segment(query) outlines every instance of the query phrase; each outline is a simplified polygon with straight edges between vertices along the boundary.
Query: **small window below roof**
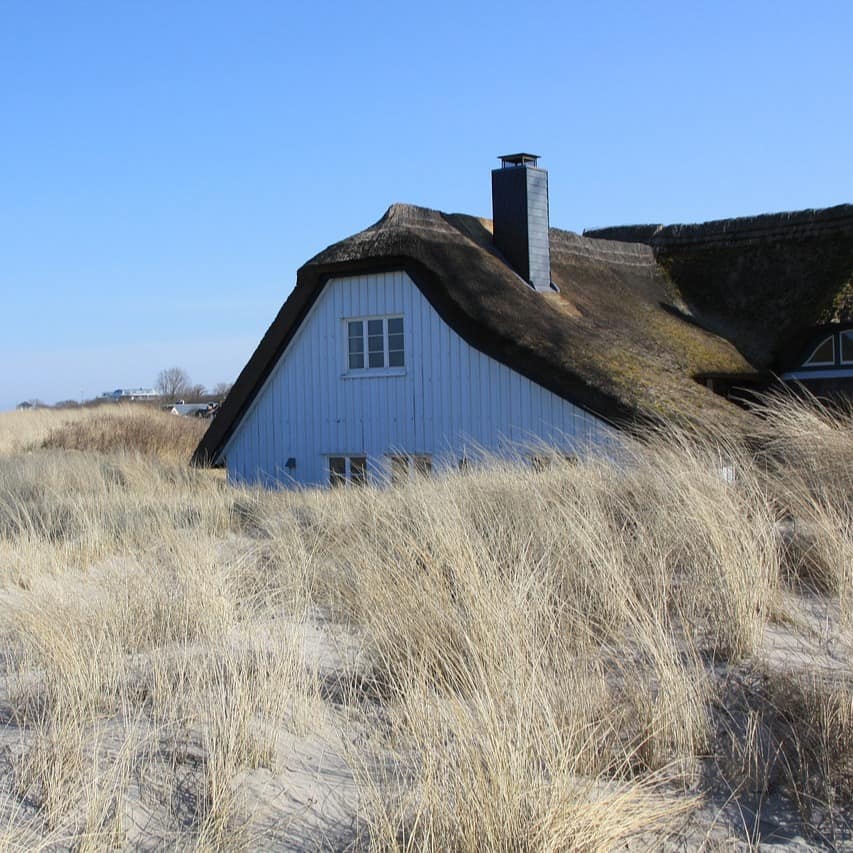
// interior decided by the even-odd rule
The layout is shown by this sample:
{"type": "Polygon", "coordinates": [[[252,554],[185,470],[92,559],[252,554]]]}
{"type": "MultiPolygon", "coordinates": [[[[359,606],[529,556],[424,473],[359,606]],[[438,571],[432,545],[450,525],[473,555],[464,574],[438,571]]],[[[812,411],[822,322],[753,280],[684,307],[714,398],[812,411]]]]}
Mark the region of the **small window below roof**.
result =
{"type": "Polygon", "coordinates": [[[355,318],[346,320],[347,346],[347,371],[354,372],[377,370],[389,370],[399,372],[405,367],[403,318],[399,316],[382,317],[355,318]]]}
{"type": "Polygon", "coordinates": [[[804,366],[834,365],[835,361],[835,335],[830,335],[821,341],[815,348],[809,357],[804,363],[804,366]]]}
{"type": "Polygon", "coordinates": [[[841,332],[840,336],[841,358],[842,363],[849,364],[853,363],[853,329],[841,332]]]}
{"type": "Polygon", "coordinates": [[[394,455],[390,456],[391,485],[401,485],[419,477],[429,476],[432,472],[432,459],[430,455],[423,454],[419,455],[394,455]]]}
{"type": "Polygon", "coordinates": [[[360,486],[368,484],[367,461],[366,456],[328,456],[329,482],[330,486],[334,488],[346,485],[356,485],[360,486]]]}

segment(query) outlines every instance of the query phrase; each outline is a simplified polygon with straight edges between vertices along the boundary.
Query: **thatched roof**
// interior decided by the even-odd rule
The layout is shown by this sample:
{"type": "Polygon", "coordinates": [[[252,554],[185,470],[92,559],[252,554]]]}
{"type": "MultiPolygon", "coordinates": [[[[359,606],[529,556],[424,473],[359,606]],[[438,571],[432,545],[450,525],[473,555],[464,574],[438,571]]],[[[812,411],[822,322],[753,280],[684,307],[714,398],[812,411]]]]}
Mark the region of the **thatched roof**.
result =
{"type": "MultiPolygon", "coordinates": [[[[743,412],[695,381],[697,374],[752,374],[756,367],[730,342],[712,331],[697,288],[680,286],[680,266],[662,261],[659,250],[643,243],[633,233],[618,241],[551,229],[552,278],[560,293],[536,292],[515,274],[493,247],[490,222],[397,203],[375,225],[322,251],[298,270],[296,287],[263,337],[194,455],[195,463],[209,462],[220,451],[329,277],[404,268],[442,318],[471,345],[560,396],[614,423],[627,424],[670,417],[736,425],[746,417],[743,412]]],[[[720,296],[721,317],[728,298],[720,296]]]]}
{"type": "Polygon", "coordinates": [[[641,242],[651,247],[660,266],[667,272],[688,310],[706,327],[730,339],[757,368],[778,370],[786,366],[802,345],[803,334],[823,323],[853,321],[853,204],[829,208],[714,221],[696,225],[618,227],[586,232],[586,236],[641,242]]]}

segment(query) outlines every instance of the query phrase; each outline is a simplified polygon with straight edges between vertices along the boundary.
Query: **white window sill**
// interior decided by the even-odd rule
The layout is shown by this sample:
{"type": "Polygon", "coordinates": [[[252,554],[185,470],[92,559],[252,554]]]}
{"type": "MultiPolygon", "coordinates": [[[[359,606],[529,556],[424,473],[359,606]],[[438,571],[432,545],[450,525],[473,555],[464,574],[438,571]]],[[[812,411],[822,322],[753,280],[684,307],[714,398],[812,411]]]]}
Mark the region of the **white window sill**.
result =
{"type": "Polygon", "coordinates": [[[388,377],[401,377],[406,375],[406,368],[385,368],[381,369],[377,368],[347,371],[341,374],[341,379],[358,379],[388,377]]]}

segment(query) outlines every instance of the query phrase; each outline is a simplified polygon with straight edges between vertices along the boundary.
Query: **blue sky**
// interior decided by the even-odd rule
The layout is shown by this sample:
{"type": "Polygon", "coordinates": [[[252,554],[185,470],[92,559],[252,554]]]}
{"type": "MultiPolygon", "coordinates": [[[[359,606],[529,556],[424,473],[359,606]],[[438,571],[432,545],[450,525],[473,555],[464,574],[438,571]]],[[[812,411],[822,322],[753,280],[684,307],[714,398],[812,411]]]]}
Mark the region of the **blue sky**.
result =
{"type": "Polygon", "coordinates": [[[683,222],[853,202],[853,2],[625,3],[413,3],[157,2],[0,2],[0,360],[0,410],[35,396],[50,402],[122,387],[153,384],[158,370],[178,364],[205,386],[234,379],[295,282],[296,268],[323,247],[374,222],[395,201],[490,216],[490,171],[498,154],[519,150],[538,152],[550,174],[551,224],[573,230],[631,222],[683,222]]]}

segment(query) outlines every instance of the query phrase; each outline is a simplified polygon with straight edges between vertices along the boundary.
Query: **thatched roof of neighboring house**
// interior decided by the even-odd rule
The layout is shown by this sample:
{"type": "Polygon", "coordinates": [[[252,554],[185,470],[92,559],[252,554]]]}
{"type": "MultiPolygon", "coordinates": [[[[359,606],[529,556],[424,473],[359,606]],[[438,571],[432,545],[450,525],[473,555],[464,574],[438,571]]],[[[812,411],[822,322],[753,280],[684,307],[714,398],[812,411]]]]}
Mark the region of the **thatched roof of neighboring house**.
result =
{"type": "Polygon", "coordinates": [[[802,346],[802,334],[823,323],[853,321],[853,204],[828,208],[715,221],[694,225],[616,227],[585,232],[587,236],[645,243],[653,249],[657,262],[671,278],[687,308],[706,327],[731,340],[758,369],[781,369],[802,346]]]}
{"type": "MultiPolygon", "coordinates": [[[[737,276],[738,258],[725,242],[706,251],[700,242],[686,242],[684,250],[655,244],[661,230],[658,225],[616,234],[579,235],[551,228],[551,270],[560,293],[536,292],[515,274],[493,247],[490,221],[397,203],[372,227],[325,249],[298,270],[296,286],[236,382],[193,457],[196,464],[214,460],[329,278],[404,268],[442,318],[471,345],[564,398],[614,423],[625,424],[676,417],[725,425],[742,423],[746,414],[694,380],[699,374],[748,375],[770,363],[759,356],[772,351],[772,339],[753,350],[744,345],[759,328],[781,326],[781,314],[799,311],[816,285],[797,283],[796,298],[789,299],[755,276],[737,276]],[[706,284],[716,263],[724,281],[706,284]],[[759,318],[768,309],[775,312],[772,324],[759,318]]],[[[807,277],[815,244],[807,234],[802,243],[789,248],[779,222],[769,245],[759,244],[749,271],[764,264],[770,275],[777,275],[777,265],[807,277]]],[[[840,293],[845,262],[849,281],[853,258],[845,219],[840,237],[820,242],[822,304],[829,304],[832,289],[840,293]]],[[[842,212],[849,219],[853,207],[842,212]]]]}

